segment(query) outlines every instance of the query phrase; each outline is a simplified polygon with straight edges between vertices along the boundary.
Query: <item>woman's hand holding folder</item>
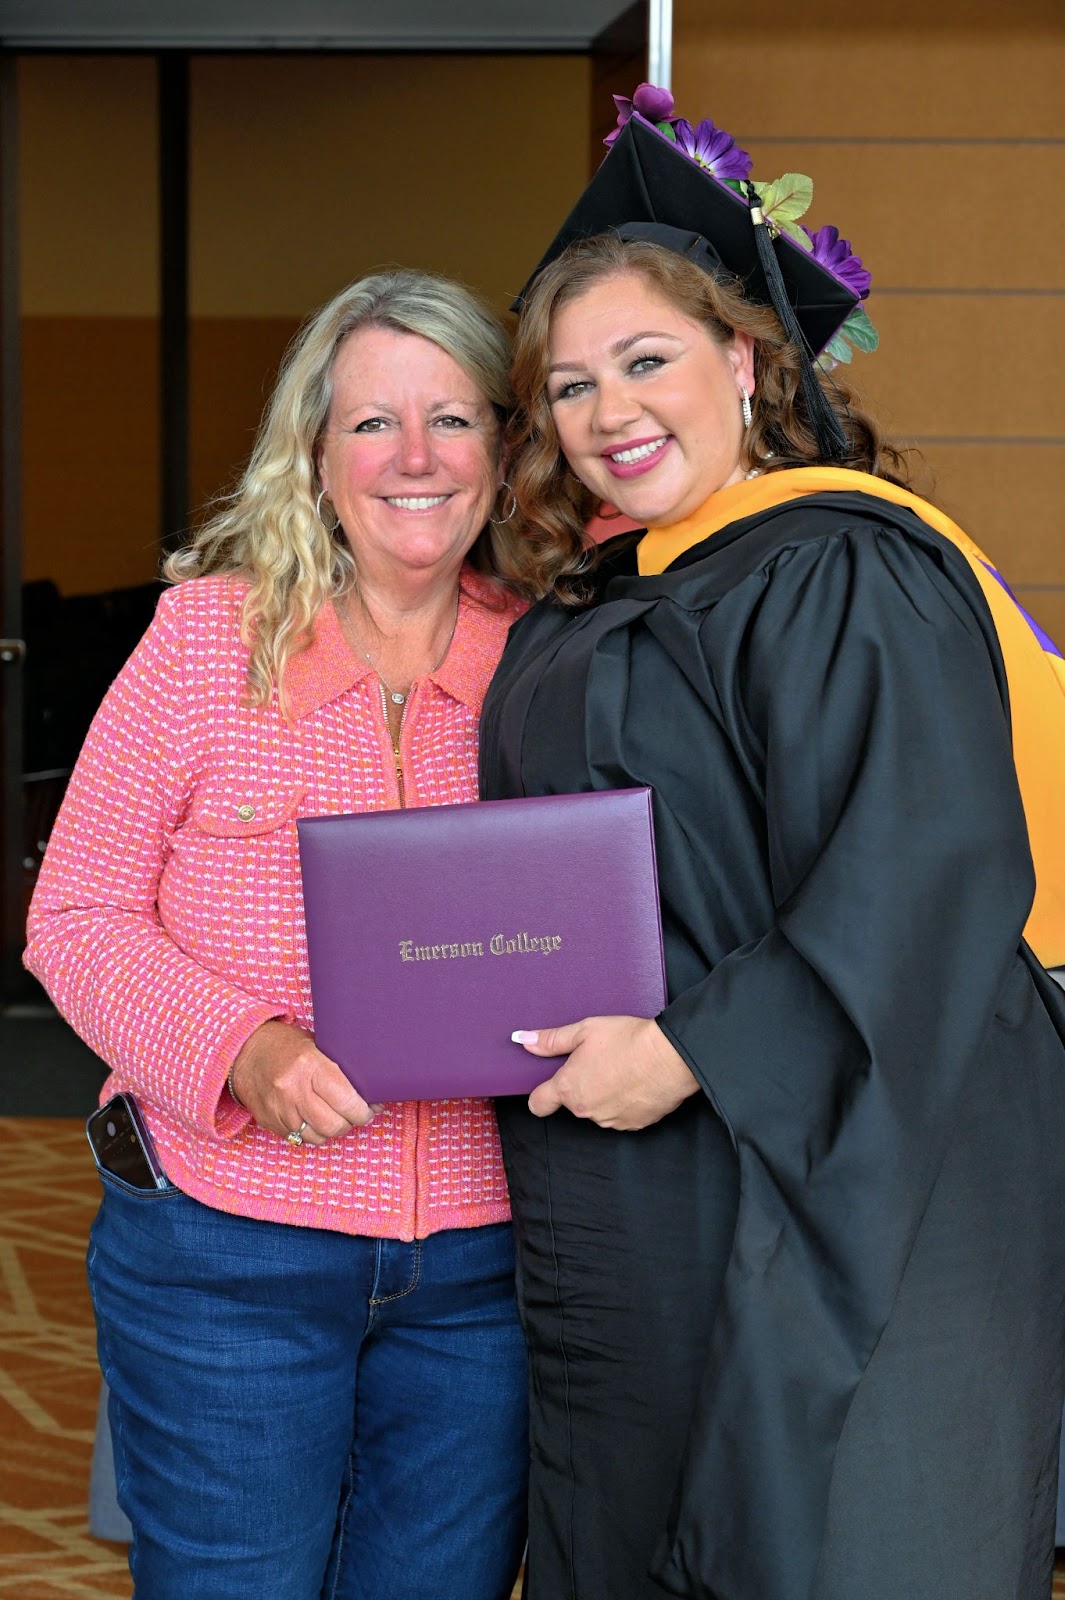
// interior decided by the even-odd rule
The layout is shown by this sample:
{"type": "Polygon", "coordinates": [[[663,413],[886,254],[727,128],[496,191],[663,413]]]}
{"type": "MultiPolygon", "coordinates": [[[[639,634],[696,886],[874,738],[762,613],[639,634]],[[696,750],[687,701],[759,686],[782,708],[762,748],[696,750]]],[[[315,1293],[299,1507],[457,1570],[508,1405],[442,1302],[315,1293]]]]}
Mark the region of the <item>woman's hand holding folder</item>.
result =
{"type": "Polygon", "coordinates": [[[635,1131],[661,1120],[700,1088],[697,1080],[654,1020],[623,1016],[597,1016],[562,1027],[513,1033],[512,1038],[531,1054],[547,1057],[568,1057],[551,1078],[535,1088],[529,1098],[529,1108],[535,1115],[545,1117],[564,1107],[574,1115],[618,1131],[635,1131]]]}
{"type": "Polygon", "coordinates": [[[339,1067],[316,1047],[313,1035],[293,1024],[274,1019],[263,1024],[250,1036],[234,1061],[229,1083],[236,1100],[251,1112],[256,1122],[296,1144],[319,1145],[372,1121],[376,1110],[359,1095],[339,1067]]]}

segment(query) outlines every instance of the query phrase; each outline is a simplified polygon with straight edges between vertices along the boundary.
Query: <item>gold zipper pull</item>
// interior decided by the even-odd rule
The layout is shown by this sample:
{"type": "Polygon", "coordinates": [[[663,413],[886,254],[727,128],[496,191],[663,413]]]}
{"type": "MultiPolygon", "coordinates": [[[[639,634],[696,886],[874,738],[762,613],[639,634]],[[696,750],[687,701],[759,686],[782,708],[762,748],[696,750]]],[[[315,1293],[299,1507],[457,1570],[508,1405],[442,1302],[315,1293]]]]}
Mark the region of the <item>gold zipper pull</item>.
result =
{"type": "Polygon", "coordinates": [[[404,785],[400,741],[403,721],[406,714],[406,705],[400,722],[400,730],[396,737],[392,735],[386,691],[383,681],[379,680],[381,697],[382,711],[393,752],[397,784],[399,805],[401,809],[405,806],[404,785]]]}
{"type": "Polygon", "coordinates": [[[393,743],[393,749],[400,809],[404,807],[405,803],[404,788],[404,781],[400,748],[398,743],[393,743]]]}

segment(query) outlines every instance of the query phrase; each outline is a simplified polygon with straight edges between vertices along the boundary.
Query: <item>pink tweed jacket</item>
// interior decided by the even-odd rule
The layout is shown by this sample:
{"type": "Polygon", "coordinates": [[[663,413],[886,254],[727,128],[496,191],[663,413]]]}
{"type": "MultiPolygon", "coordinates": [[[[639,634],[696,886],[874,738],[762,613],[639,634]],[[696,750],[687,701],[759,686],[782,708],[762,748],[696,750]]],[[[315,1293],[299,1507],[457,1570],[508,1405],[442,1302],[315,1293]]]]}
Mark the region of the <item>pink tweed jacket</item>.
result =
{"type": "MultiPolygon", "coordinates": [[[[51,837],[30,911],[26,961],[78,1032],[113,1069],[102,1093],[131,1089],[142,1106],[169,1177],[182,1190],[213,1207],[253,1217],[407,1240],[440,1230],[506,1220],[509,1208],[493,1110],[480,1100],[389,1104],[370,1126],[318,1147],[298,1148],[256,1125],[225,1088],[228,1070],[244,1041],[266,1019],[283,1018],[312,1029],[295,817],[396,807],[397,774],[374,671],[351,654],[330,606],[322,609],[312,645],[286,669],[287,720],[277,704],[254,709],[243,703],[248,650],[240,641],[241,582],[210,576],[164,592],[149,630],[108,693],[88,735],[51,837]]],[[[412,688],[400,743],[406,804],[431,805],[475,800],[478,720],[484,693],[520,604],[500,601],[484,579],[463,572],[456,632],[444,663],[412,688]]]]}

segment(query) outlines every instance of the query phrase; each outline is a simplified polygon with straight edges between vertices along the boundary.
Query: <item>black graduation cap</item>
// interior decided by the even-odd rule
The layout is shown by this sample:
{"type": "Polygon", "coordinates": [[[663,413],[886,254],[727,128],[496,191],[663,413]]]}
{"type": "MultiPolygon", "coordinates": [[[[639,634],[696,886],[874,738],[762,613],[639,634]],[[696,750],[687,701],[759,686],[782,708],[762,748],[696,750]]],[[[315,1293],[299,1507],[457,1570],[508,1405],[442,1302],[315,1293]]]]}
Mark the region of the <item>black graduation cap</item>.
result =
{"type": "MultiPolygon", "coordinates": [[[[753,301],[773,306],[788,333],[811,359],[824,348],[860,298],[783,233],[773,238],[750,203],[706,172],[652,126],[634,114],[627,123],[512,306],[519,312],[534,280],[572,242],[611,231],[624,239],[647,239],[689,257],[711,275],[739,280],[744,294],[753,301]]],[[[843,434],[808,364],[803,387],[815,426],[828,432],[821,442],[826,456],[842,453],[843,434]]]]}
{"type": "MultiPolygon", "coordinates": [[[[710,272],[741,280],[744,294],[759,303],[774,304],[761,262],[748,202],[695,163],[673,143],[635,115],[623,127],[607,155],[515,301],[513,309],[518,310],[537,275],[573,241],[612,231],[624,238],[647,238],[687,255],[710,272]]],[[[788,298],[810,351],[816,355],[828,342],[858,302],[856,294],[783,233],[772,244],[788,298]]]]}

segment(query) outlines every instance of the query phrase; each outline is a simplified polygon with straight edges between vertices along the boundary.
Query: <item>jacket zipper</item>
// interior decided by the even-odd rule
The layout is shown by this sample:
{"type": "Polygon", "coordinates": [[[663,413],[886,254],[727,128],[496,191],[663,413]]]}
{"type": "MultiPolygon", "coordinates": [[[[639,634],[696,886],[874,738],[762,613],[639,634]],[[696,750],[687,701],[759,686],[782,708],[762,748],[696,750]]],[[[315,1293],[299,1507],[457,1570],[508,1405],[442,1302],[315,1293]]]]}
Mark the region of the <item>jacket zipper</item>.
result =
{"type": "MultiPolygon", "coordinates": [[[[380,684],[381,701],[386,733],[391,744],[395,768],[399,807],[405,809],[405,793],[401,753],[401,738],[408,705],[404,705],[398,732],[393,736],[388,714],[388,703],[383,680],[380,684]]],[[[413,1166],[413,1182],[414,1196],[412,1236],[416,1238],[420,1207],[420,1193],[418,1165],[421,1134],[421,1103],[416,1101],[414,1109],[415,1131],[413,1166]]]]}
{"type": "Polygon", "coordinates": [[[405,808],[405,797],[400,742],[407,709],[404,704],[398,733],[393,737],[389,720],[385,685],[380,681],[380,694],[386,732],[391,743],[394,762],[399,804],[399,808],[405,808]]]}

